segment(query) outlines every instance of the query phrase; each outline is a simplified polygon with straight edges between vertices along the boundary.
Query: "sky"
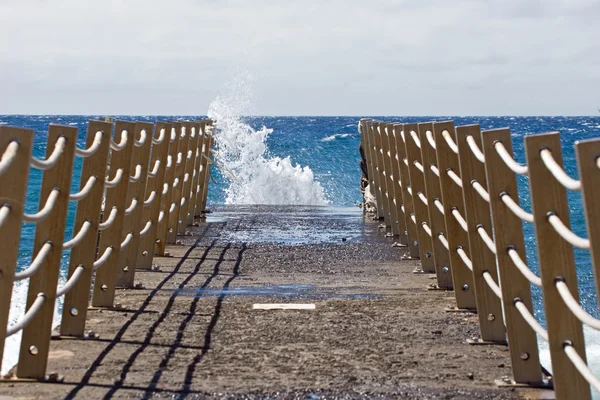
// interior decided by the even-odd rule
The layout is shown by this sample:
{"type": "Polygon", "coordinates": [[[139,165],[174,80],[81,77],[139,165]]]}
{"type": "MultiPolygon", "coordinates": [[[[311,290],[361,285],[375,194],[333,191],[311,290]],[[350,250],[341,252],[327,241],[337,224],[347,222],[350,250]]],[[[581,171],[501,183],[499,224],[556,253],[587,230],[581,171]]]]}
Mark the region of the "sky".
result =
{"type": "Polygon", "coordinates": [[[264,115],[600,115],[600,0],[154,0],[0,0],[0,114],[70,114],[203,115],[226,84],[242,71],[253,75],[253,114],[264,115]]]}

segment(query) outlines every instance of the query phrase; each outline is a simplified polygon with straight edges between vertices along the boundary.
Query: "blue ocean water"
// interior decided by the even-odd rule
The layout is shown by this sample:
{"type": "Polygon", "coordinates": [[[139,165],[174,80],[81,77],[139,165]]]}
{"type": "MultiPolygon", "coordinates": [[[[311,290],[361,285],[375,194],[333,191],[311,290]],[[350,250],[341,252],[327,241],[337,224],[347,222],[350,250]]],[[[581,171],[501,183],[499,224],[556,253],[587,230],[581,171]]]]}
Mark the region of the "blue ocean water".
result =
{"type": "MultiPolygon", "coordinates": [[[[340,117],[241,117],[243,122],[256,130],[266,127],[273,130],[266,138],[266,157],[290,157],[292,163],[310,167],[316,181],[319,182],[331,207],[355,206],[362,201],[359,189],[360,173],[358,148],[360,140],[356,125],[361,117],[340,117]]],[[[577,174],[573,145],[578,140],[600,136],[600,116],[576,117],[459,117],[454,116],[434,117],[408,117],[378,116],[373,118],[377,120],[408,123],[441,120],[452,120],[458,125],[479,123],[483,129],[510,127],[513,133],[513,145],[516,160],[524,162],[523,136],[536,133],[558,131],[562,133],[563,153],[566,171],[574,178],[577,174]]],[[[0,124],[30,128],[36,131],[34,155],[43,158],[48,124],[54,123],[80,127],[79,146],[83,147],[87,121],[98,116],[40,116],[0,115],[0,124]]],[[[591,261],[587,251],[575,250],[582,305],[592,314],[599,318],[591,261]]],[[[213,173],[216,183],[211,185],[209,192],[209,204],[224,204],[228,195],[226,191],[230,183],[227,173],[222,173],[218,166],[213,166],[213,173]]],[[[569,192],[572,229],[581,236],[587,236],[580,194],[569,192]]],[[[24,225],[19,263],[21,267],[30,264],[34,230],[33,225],[24,225]]],[[[32,169],[26,208],[28,212],[36,212],[39,203],[40,172],[32,169]]],[[[538,272],[533,228],[531,224],[523,223],[528,251],[528,263],[534,271],[538,272]]],[[[180,119],[185,120],[197,119],[201,116],[114,116],[118,119],[148,121],[180,119]]],[[[521,205],[527,210],[530,206],[526,177],[519,180],[521,205]]],[[[540,290],[534,290],[537,319],[544,321],[540,290]]],[[[77,159],[73,180],[73,192],[78,188],[81,160],[77,159]]],[[[75,205],[70,205],[67,238],[71,237],[71,228],[75,213],[75,205]]]]}

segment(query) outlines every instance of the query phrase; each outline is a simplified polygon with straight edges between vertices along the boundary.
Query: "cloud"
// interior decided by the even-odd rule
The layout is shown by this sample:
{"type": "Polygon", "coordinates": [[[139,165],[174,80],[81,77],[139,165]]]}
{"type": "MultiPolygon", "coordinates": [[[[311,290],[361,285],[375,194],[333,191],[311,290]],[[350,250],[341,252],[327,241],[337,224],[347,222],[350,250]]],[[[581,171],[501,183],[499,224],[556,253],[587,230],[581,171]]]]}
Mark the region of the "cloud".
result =
{"type": "Polygon", "coordinates": [[[456,0],[448,3],[440,0],[314,0],[194,1],[122,0],[81,2],[77,0],[2,0],[0,10],[0,113],[203,114],[226,82],[241,69],[249,69],[255,75],[256,113],[270,115],[375,115],[594,114],[600,101],[596,88],[600,87],[600,27],[594,22],[600,15],[600,0],[456,0]]]}

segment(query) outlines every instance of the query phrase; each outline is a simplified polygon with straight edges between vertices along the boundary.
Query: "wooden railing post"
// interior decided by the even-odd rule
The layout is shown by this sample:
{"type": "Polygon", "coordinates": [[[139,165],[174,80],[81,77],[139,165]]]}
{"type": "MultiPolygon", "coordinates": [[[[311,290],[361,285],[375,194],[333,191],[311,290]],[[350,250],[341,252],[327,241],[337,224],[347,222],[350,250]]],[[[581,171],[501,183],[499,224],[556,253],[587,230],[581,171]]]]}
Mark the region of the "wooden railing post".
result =
{"type": "Polygon", "coordinates": [[[182,184],[182,188],[181,205],[179,215],[178,226],[177,230],[179,234],[185,234],[185,230],[188,225],[190,215],[194,214],[189,212],[190,206],[191,190],[194,179],[194,172],[196,157],[200,134],[195,123],[188,123],[185,124],[189,137],[188,151],[187,149],[184,159],[184,178],[182,184]]]}
{"type": "Polygon", "coordinates": [[[191,179],[190,196],[188,200],[188,207],[186,223],[187,226],[193,225],[195,221],[196,204],[198,188],[198,184],[200,177],[199,171],[202,157],[201,151],[204,141],[203,131],[200,122],[196,121],[191,124],[197,137],[197,142],[192,150],[193,150],[194,161],[192,166],[191,179]]]}
{"type": "Polygon", "coordinates": [[[412,195],[413,212],[415,220],[415,224],[422,270],[425,273],[431,273],[436,272],[433,256],[433,249],[432,236],[427,233],[426,228],[432,235],[433,233],[430,229],[430,224],[428,212],[428,200],[425,195],[424,170],[421,157],[421,143],[418,134],[418,124],[405,124],[403,128],[404,132],[404,137],[406,157],[408,165],[404,164],[408,173],[412,195]]]}
{"type": "Polygon", "coordinates": [[[464,201],[461,187],[451,179],[449,173],[460,174],[458,155],[449,145],[444,137],[447,133],[451,140],[455,141],[455,130],[453,122],[433,123],[437,157],[437,165],[439,170],[442,195],[442,201],[446,225],[446,237],[452,270],[456,301],[458,310],[476,310],[477,305],[473,288],[473,274],[460,257],[458,250],[463,250],[469,255],[468,237],[467,233],[453,214],[453,209],[464,216],[464,201]]]}
{"type": "Polygon", "coordinates": [[[591,398],[589,385],[568,358],[564,350],[565,344],[569,342],[585,362],[585,346],[582,325],[565,304],[556,287],[557,279],[563,280],[578,303],[579,301],[573,247],[558,234],[547,219],[553,215],[557,215],[566,227],[570,229],[569,207],[565,188],[554,177],[542,160],[540,152],[544,149],[549,150],[557,164],[562,168],[562,152],[559,133],[525,136],[525,143],[531,193],[532,207],[537,243],[537,249],[541,275],[552,366],[554,373],[553,378],[554,388],[557,399],[578,399],[585,400],[591,398]]]}
{"type": "Polygon", "coordinates": [[[126,204],[130,205],[132,201],[136,201],[136,207],[130,214],[125,216],[123,222],[123,240],[128,234],[132,234],[132,239],[126,248],[122,249],[119,255],[117,266],[117,276],[116,285],[127,288],[132,288],[134,284],[136,264],[140,241],[140,233],[144,228],[147,220],[142,220],[144,203],[146,200],[146,184],[149,160],[154,127],[152,123],[140,122],[136,122],[134,135],[135,141],[132,151],[131,164],[132,177],[129,182],[126,204]]]}
{"type": "Polygon", "coordinates": [[[382,187],[382,167],[378,155],[378,150],[375,131],[378,124],[376,121],[367,121],[367,124],[371,155],[374,169],[374,181],[375,185],[374,190],[376,192],[376,196],[379,220],[385,220],[385,218],[387,211],[384,199],[384,195],[382,187]]]}
{"type": "Polygon", "coordinates": [[[453,289],[452,277],[450,260],[448,251],[439,239],[440,234],[446,237],[446,229],[444,216],[433,202],[440,201],[442,197],[439,177],[433,172],[432,167],[437,168],[436,149],[430,144],[430,139],[433,139],[433,123],[425,123],[418,126],[421,145],[421,158],[424,171],[425,195],[428,201],[428,208],[430,227],[432,234],[432,245],[434,257],[434,262],[438,285],[438,287],[449,290],[453,289]]]}
{"type": "Polygon", "coordinates": [[[90,290],[93,272],[93,265],[95,261],[104,186],[109,152],[112,135],[112,123],[89,120],[86,143],[86,148],[90,148],[94,142],[97,132],[101,132],[101,140],[98,150],[93,154],[83,160],[80,185],[80,189],[83,189],[90,178],[94,178],[95,182],[89,194],[78,202],[73,232],[79,232],[85,222],[90,223],[90,230],[80,243],[71,250],[68,275],[70,278],[81,265],[83,269],[82,274],[75,284],[72,290],[66,293],[63,306],[60,333],[65,336],[83,336],[84,334],[90,290]]]}
{"type": "Polygon", "coordinates": [[[600,159],[600,138],[585,140],[576,142],[575,147],[580,178],[582,186],[582,195],[585,213],[588,238],[590,241],[590,254],[594,271],[597,299],[600,306],[600,184],[600,164],[598,160],[600,159]]]}
{"type": "MultiPolygon", "coordinates": [[[[157,122],[156,124],[155,133],[158,137],[152,147],[147,183],[144,197],[148,198],[153,191],[156,197],[150,204],[144,205],[142,213],[142,221],[151,221],[151,225],[148,232],[140,239],[140,244],[137,253],[136,268],[149,271],[152,267],[152,262],[154,255],[160,216],[165,180],[165,176],[171,136],[171,125],[167,123],[157,122]]],[[[162,219],[166,218],[166,214],[163,210],[162,219]]]]}
{"type": "Polygon", "coordinates": [[[522,220],[509,210],[502,201],[501,194],[506,193],[519,205],[519,193],[515,174],[505,163],[495,149],[496,143],[501,143],[512,157],[512,142],[510,129],[497,129],[482,132],[482,149],[485,159],[486,178],[488,186],[496,251],[496,255],[511,361],[513,375],[515,383],[539,385],[543,383],[536,335],[520,314],[514,304],[514,299],[520,299],[527,309],[533,314],[533,309],[530,284],[523,274],[517,269],[509,255],[511,249],[519,253],[522,260],[526,262],[525,242],[523,233],[522,220]]]}
{"type": "Polygon", "coordinates": [[[456,142],[458,146],[459,153],[460,175],[462,179],[465,217],[468,229],[468,242],[473,271],[474,290],[477,306],[481,338],[468,342],[472,344],[506,344],[506,336],[501,302],[484,278],[484,274],[489,274],[495,283],[499,285],[495,254],[496,248],[490,249],[479,234],[486,234],[492,239],[492,226],[489,201],[483,198],[475,189],[474,185],[481,189],[487,191],[487,186],[484,163],[478,159],[468,143],[469,140],[476,146],[476,150],[482,151],[480,125],[456,126],[456,142]]]}
{"type": "Polygon", "coordinates": [[[109,178],[111,182],[117,180],[115,184],[106,190],[106,198],[103,215],[103,223],[109,223],[112,215],[116,215],[109,226],[101,232],[98,250],[99,259],[107,252],[109,252],[108,259],[97,269],[95,277],[92,301],[92,307],[113,307],[117,275],[117,264],[123,242],[127,245],[127,235],[123,235],[123,225],[126,209],[130,204],[126,204],[129,181],[131,174],[131,156],[135,140],[135,123],[122,121],[117,121],[115,125],[115,137],[122,145],[122,133],[126,130],[126,141],[120,150],[113,149],[110,159],[109,178]]]}
{"type": "Polygon", "coordinates": [[[202,188],[201,212],[205,213],[206,209],[208,195],[209,183],[211,175],[211,168],[213,161],[213,148],[215,139],[212,133],[212,128],[209,132],[208,141],[208,145],[206,151],[206,155],[208,159],[208,163],[207,165],[202,188]]]}
{"type": "Polygon", "coordinates": [[[401,209],[403,202],[400,171],[400,167],[398,161],[398,155],[396,147],[396,133],[393,123],[387,123],[386,128],[388,135],[390,144],[391,172],[394,182],[394,188],[393,192],[394,204],[397,214],[397,221],[396,221],[399,238],[398,239],[400,244],[407,246],[408,244],[406,221],[403,211],[401,209]]]}
{"type": "Polygon", "coordinates": [[[179,213],[181,206],[181,202],[183,190],[185,166],[187,155],[190,134],[187,123],[177,122],[172,124],[177,127],[177,133],[180,137],[179,144],[175,159],[173,160],[175,171],[175,175],[173,183],[172,198],[171,208],[174,205],[173,211],[169,219],[168,223],[167,244],[175,244],[177,240],[178,227],[179,223],[179,213]]]}
{"type": "Polygon", "coordinates": [[[63,151],[56,163],[44,171],[40,196],[39,209],[42,210],[53,193],[58,189],[58,196],[54,205],[46,216],[37,222],[33,253],[34,257],[41,251],[44,245],[50,244],[50,252],[41,262],[39,269],[30,277],[26,307],[27,311],[40,296],[46,297],[40,310],[23,330],[17,372],[17,377],[24,378],[41,379],[45,377],[48,357],[58,280],[60,269],[73,167],[75,150],[77,138],[77,128],[70,126],[51,125],[49,126],[46,157],[52,156],[58,141],[62,138],[66,139],[63,151]]]}
{"type": "Polygon", "coordinates": [[[388,190],[388,180],[386,175],[390,174],[386,170],[386,166],[384,160],[382,130],[380,127],[386,125],[377,121],[373,121],[371,125],[373,133],[373,140],[375,147],[375,154],[377,158],[377,162],[379,171],[379,180],[383,210],[384,214],[385,233],[388,227],[391,227],[391,209],[390,198],[388,190]]]}
{"type": "Polygon", "coordinates": [[[180,135],[180,125],[175,123],[168,124],[171,128],[167,135],[167,139],[170,143],[164,180],[164,188],[161,199],[161,204],[160,209],[163,213],[162,221],[159,219],[156,237],[155,255],[162,256],[166,255],[166,247],[168,235],[169,224],[169,220],[175,217],[171,209],[173,194],[173,185],[175,177],[175,169],[179,145],[180,135]]]}
{"type": "Polygon", "coordinates": [[[8,208],[8,214],[0,227],[0,287],[0,367],[1,369],[12,295],[15,271],[18,257],[23,217],[29,174],[29,161],[31,156],[34,133],[32,130],[4,126],[0,126],[0,150],[4,169],[0,174],[0,195],[1,209],[8,208]]]}
{"type": "Polygon", "coordinates": [[[399,223],[399,213],[402,213],[399,209],[399,202],[395,197],[396,189],[395,176],[393,175],[393,171],[391,153],[392,155],[391,146],[392,142],[390,140],[391,135],[387,128],[389,124],[385,123],[380,123],[379,128],[382,144],[382,148],[384,163],[387,192],[388,202],[390,213],[391,236],[400,236],[399,223]]]}
{"type": "Polygon", "coordinates": [[[406,232],[405,232],[408,243],[410,257],[418,259],[420,255],[418,243],[417,227],[410,217],[414,213],[413,206],[413,200],[409,191],[410,183],[410,178],[407,165],[404,161],[406,158],[406,149],[403,136],[404,128],[404,124],[393,124],[394,134],[397,158],[399,170],[399,175],[400,185],[402,189],[402,202],[399,207],[405,220],[406,232]]]}
{"type": "Polygon", "coordinates": [[[201,210],[201,206],[203,195],[204,184],[204,179],[208,164],[208,156],[207,152],[209,141],[209,137],[207,130],[209,120],[200,120],[201,143],[199,146],[199,162],[197,168],[197,181],[195,187],[196,191],[194,203],[194,218],[203,218],[203,210],[201,210]]]}

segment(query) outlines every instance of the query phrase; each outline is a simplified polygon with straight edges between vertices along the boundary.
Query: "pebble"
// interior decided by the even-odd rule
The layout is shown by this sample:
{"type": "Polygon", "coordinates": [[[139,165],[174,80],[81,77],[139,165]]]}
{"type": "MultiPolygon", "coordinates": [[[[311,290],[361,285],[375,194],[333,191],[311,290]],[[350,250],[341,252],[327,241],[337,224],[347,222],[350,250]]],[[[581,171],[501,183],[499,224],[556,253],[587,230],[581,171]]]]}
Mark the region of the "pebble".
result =
{"type": "Polygon", "coordinates": [[[467,376],[469,380],[474,380],[474,374],[472,373],[468,373],[467,376]]]}

